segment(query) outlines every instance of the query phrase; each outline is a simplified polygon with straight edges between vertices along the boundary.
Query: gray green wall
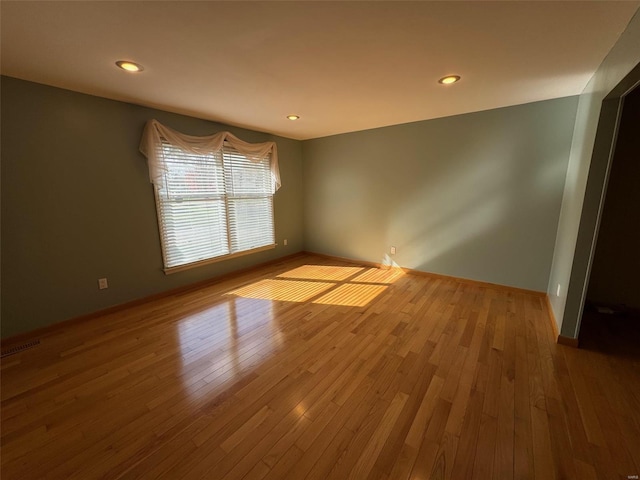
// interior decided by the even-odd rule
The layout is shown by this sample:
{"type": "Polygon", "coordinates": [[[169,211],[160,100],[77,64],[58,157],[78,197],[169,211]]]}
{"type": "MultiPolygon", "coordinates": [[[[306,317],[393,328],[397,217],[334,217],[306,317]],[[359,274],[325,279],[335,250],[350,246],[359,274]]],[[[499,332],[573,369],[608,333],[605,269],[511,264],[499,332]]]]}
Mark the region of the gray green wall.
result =
{"type": "Polygon", "coordinates": [[[310,251],[376,262],[386,262],[390,246],[396,246],[397,254],[390,259],[402,267],[546,292],[548,282],[577,105],[577,96],[561,99],[303,141],[304,175],[304,216],[305,248],[310,251]]]}
{"type": "Polygon", "coordinates": [[[5,77],[1,79],[2,109],[2,337],[11,335],[202,280],[305,249],[330,254],[384,263],[391,245],[399,248],[392,260],[405,267],[548,292],[563,335],[577,336],[577,299],[567,304],[566,289],[571,273],[587,177],[602,98],[640,61],[640,18],[637,14],[579,98],[561,99],[300,142],[5,77]],[[144,123],[151,117],[179,130],[198,136],[225,129],[249,141],[277,140],[284,186],[275,198],[277,249],[168,276],[163,274],[152,189],[138,144],[144,123]],[[107,276],[111,288],[99,292],[95,280],[107,276]],[[564,312],[571,310],[570,320],[563,325],[564,312]],[[560,297],[555,295],[557,283],[563,284],[560,297]]]}
{"type": "MultiPolygon", "coordinates": [[[[625,30],[586,86],[584,92],[580,95],[564,191],[552,266],[548,287],[548,292],[555,317],[562,335],[577,338],[583,301],[588,281],[590,257],[593,244],[589,241],[577,243],[581,220],[584,215],[593,216],[598,212],[583,212],[586,188],[603,100],[622,79],[640,62],[640,12],[637,12],[625,30]],[[561,285],[560,295],[556,295],[558,283],[561,285]]],[[[597,210],[601,207],[597,201],[592,208],[590,201],[589,210],[597,210]]]]}
{"type": "Polygon", "coordinates": [[[160,292],[189,284],[300,251],[303,247],[302,214],[302,171],[301,142],[188,117],[14,79],[2,76],[0,85],[2,98],[1,113],[2,157],[1,187],[2,231],[2,338],[160,292]],[[166,276],[162,270],[162,261],[153,194],[145,159],[137,150],[145,121],[152,118],[186,134],[203,135],[226,130],[249,142],[277,141],[283,187],[275,194],[276,249],[209,265],[166,276]],[[109,289],[98,290],[96,280],[101,277],[108,277],[109,289]],[[289,246],[281,245],[286,237],[289,246]]]}

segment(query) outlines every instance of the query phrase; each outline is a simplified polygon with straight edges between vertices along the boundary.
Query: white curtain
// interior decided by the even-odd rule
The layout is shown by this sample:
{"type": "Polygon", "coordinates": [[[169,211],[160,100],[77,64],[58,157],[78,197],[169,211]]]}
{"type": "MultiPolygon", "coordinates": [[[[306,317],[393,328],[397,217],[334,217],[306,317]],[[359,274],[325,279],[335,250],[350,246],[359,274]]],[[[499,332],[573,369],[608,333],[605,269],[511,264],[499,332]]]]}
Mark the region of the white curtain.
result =
{"type": "Polygon", "coordinates": [[[195,154],[205,154],[214,153],[222,149],[225,141],[251,161],[260,161],[271,153],[271,174],[274,186],[274,192],[278,190],[281,185],[278,164],[277,147],[275,142],[268,142],[252,144],[242,141],[229,132],[221,132],[207,136],[194,136],[183,134],[161,124],[156,119],[147,121],[139,149],[148,160],[150,182],[162,187],[166,165],[163,158],[162,139],[171,144],[178,147],[187,152],[195,154]]]}

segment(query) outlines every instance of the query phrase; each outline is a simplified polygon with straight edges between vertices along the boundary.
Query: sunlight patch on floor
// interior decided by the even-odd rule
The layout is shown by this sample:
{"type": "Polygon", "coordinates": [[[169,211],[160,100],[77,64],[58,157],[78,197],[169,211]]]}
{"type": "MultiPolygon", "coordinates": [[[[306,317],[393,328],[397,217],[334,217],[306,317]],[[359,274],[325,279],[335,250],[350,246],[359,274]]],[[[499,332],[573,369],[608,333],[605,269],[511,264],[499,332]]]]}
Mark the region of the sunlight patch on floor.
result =
{"type": "Polygon", "coordinates": [[[327,266],[321,265],[303,265],[278,275],[278,278],[292,278],[312,280],[341,281],[346,279],[364,270],[364,268],[360,267],[327,266]]]}
{"type": "Polygon", "coordinates": [[[297,280],[283,280],[267,279],[246,286],[236,290],[229,292],[229,294],[247,298],[281,301],[302,302],[306,301],[313,297],[318,295],[334,286],[334,283],[315,282],[309,282],[297,280]]]}
{"type": "Polygon", "coordinates": [[[259,299],[277,301],[304,302],[308,301],[312,303],[342,306],[364,307],[386,289],[391,284],[404,275],[403,271],[398,268],[385,269],[345,266],[304,265],[290,270],[271,279],[265,279],[232,291],[227,294],[250,299],[259,299]]]}

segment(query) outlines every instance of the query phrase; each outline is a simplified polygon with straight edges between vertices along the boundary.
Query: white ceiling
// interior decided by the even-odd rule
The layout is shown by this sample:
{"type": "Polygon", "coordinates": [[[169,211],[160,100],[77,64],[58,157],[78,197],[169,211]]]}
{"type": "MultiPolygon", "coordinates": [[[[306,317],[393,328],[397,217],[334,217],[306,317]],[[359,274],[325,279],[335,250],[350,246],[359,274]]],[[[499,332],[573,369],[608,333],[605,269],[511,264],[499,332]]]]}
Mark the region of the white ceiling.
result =
{"type": "Polygon", "coordinates": [[[575,1],[533,2],[522,1],[374,2],[99,2],[15,2],[1,1],[2,74],[95,95],[153,107],[299,139],[317,137],[579,94],[639,7],[640,1],[575,1]],[[144,65],[146,71],[131,75],[115,67],[115,60],[131,60],[144,65]],[[449,86],[438,85],[437,79],[451,73],[462,75],[462,82],[449,86]],[[302,117],[295,123],[284,118],[292,112],[302,117]]]}

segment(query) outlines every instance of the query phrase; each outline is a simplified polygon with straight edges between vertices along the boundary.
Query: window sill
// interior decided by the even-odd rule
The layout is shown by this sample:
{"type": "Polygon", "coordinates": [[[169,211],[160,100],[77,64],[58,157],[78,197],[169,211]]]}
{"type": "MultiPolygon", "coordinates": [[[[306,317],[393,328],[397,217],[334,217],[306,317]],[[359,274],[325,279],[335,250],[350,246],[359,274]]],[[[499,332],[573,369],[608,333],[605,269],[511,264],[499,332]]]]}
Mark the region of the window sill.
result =
{"type": "Polygon", "coordinates": [[[199,261],[177,266],[163,269],[164,273],[167,275],[195,268],[206,265],[223,261],[230,259],[273,249],[277,246],[273,244],[227,255],[221,256],[199,261]]]}

